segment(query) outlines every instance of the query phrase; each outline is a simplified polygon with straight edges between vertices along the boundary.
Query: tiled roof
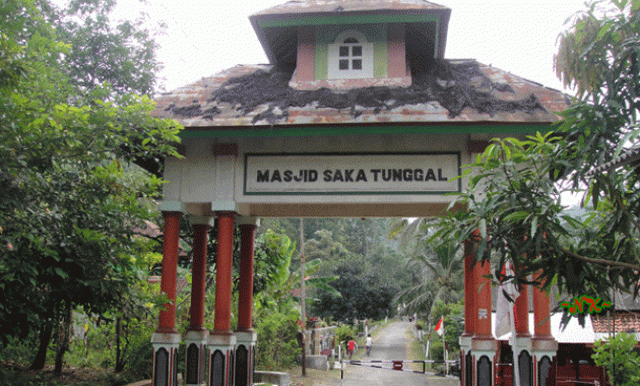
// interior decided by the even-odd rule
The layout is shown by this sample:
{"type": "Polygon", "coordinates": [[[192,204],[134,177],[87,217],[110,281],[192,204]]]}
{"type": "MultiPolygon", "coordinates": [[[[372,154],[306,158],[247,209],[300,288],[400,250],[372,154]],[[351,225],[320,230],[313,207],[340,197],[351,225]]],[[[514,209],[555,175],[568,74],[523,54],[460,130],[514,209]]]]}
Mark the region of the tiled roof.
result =
{"type": "Polygon", "coordinates": [[[545,124],[560,120],[555,112],[563,110],[570,102],[564,94],[496,68],[478,63],[473,60],[443,60],[428,74],[414,77],[412,87],[372,87],[335,91],[324,88],[313,91],[297,90],[289,87],[290,74],[269,65],[239,65],[210,77],[161,95],[156,100],[155,116],[175,119],[188,128],[238,127],[378,123],[462,124],[473,123],[545,124]]]}
{"type": "Polygon", "coordinates": [[[606,314],[598,314],[591,317],[594,330],[597,333],[608,333],[613,330],[614,324],[616,332],[640,332],[640,314],[635,312],[619,311],[615,315],[615,325],[613,319],[606,314]]]}
{"type": "Polygon", "coordinates": [[[293,0],[261,11],[255,14],[258,15],[293,14],[325,13],[340,12],[369,11],[398,10],[445,10],[450,8],[423,0],[371,0],[367,1],[357,0],[293,0]]]}

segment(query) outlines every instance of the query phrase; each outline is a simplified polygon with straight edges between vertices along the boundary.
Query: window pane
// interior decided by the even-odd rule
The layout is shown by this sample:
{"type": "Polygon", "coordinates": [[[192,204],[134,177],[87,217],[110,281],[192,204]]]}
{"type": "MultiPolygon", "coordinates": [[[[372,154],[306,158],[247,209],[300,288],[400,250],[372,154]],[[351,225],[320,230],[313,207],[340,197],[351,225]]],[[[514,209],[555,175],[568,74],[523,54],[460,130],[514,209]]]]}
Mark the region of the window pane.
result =
{"type": "Polygon", "coordinates": [[[352,49],[352,55],[355,56],[362,56],[362,46],[353,46],[352,49]]]}
{"type": "Polygon", "coordinates": [[[342,70],[348,70],[349,68],[349,62],[350,61],[342,59],[344,60],[339,60],[339,69],[342,70]]]}
{"type": "Polygon", "coordinates": [[[351,37],[346,39],[345,38],[344,43],[358,43],[358,40],[355,38],[351,37]]]}
{"type": "Polygon", "coordinates": [[[349,47],[347,46],[340,46],[339,49],[339,56],[341,57],[345,57],[349,56],[349,47]]]}
{"type": "Polygon", "coordinates": [[[357,70],[361,70],[362,68],[362,60],[360,59],[356,59],[352,61],[352,69],[357,70]]]}

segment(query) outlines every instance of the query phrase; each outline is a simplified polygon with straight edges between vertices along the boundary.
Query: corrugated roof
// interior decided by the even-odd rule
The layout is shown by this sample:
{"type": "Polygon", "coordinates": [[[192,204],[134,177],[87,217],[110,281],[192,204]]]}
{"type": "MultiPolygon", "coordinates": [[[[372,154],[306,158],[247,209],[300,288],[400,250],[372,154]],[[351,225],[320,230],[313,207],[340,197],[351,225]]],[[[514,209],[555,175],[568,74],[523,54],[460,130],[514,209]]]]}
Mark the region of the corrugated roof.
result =
{"type": "Polygon", "coordinates": [[[255,14],[256,15],[298,14],[321,13],[348,12],[396,10],[444,10],[449,9],[448,7],[422,0],[372,0],[368,1],[356,0],[293,0],[282,4],[266,9],[255,14]]]}
{"type": "Polygon", "coordinates": [[[290,75],[270,65],[239,65],[190,85],[163,94],[156,98],[157,105],[153,114],[158,117],[175,119],[187,128],[273,126],[378,123],[421,123],[430,124],[453,123],[529,123],[536,124],[551,123],[560,119],[555,113],[562,110],[570,103],[565,94],[473,60],[442,60],[439,69],[413,79],[413,85],[407,88],[395,87],[370,87],[338,91],[323,89],[312,91],[295,90],[288,85],[290,75]]]}

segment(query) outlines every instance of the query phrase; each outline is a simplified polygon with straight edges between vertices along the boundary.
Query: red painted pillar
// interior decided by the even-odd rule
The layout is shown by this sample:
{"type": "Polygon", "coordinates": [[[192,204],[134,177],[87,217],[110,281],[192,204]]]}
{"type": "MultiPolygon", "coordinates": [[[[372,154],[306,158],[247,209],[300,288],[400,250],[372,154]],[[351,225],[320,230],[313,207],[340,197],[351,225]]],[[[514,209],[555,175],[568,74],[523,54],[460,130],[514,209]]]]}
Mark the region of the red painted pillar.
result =
{"type": "Polygon", "coordinates": [[[476,291],[477,296],[476,300],[477,314],[476,313],[477,321],[475,335],[477,338],[484,339],[493,339],[491,328],[492,306],[492,296],[491,292],[492,288],[491,281],[488,277],[491,273],[490,265],[489,261],[476,263],[474,270],[475,275],[476,291]]]}
{"type": "MultiPolygon", "coordinates": [[[[465,317],[465,330],[462,336],[472,336],[476,333],[477,308],[476,304],[477,284],[475,280],[474,267],[475,255],[474,248],[477,243],[473,238],[464,242],[464,275],[465,317]]],[[[472,237],[477,237],[478,233],[476,230],[472,237]]],[[[477,270],[477,265],[475,267],[477,270]]]]}
{"type": "Polygon", "coordinates": [[[235,386],[252,386],[254,383],[254,366],[255,350],[257,339],[257,335],[252,326],[253,281],[254,269],[254,256],[255,236],[259,221],[257,218],[249,217],[239,217],[238,222],[241,234],[241,251],[238,315],[238,327],[235,334],[236,338],[236,353],[235,386]]]}
{"type": "Polygon", "coordinates": [[[190,310],[190,323],[189,330],[194,331],[200,331],[205,330],[204,325],[204,311],[206,275],[207,247],[207,235],[209,228],[209,224],[195,224],[194,227],[192,277],[191,309],[190,310]]]}
{"type": "Polygon", "coordinates": [[[254,261],[254,248],[257,225],[253,224],[240,224],[241,238],[241,260],[240,271],[239,292],[238,331],[252,331],[252,316],[254,261]]]}
{"type": "Polygon", "coordinates": [[[214,333],[218,335],[232,335],[230,322],[231,316],[231,300],[232,278],[233,238],[234,220],[235,214],[232,212],[218,212],[218,219],[217,257],[216,280],[216,297],[214,327],[214,333]]]}
{"type": "Polygon", "coordinates": [[[544,291],[534,286],[532,290],[533,294],[534,324],[534,335],[536,339],[552,339],[549,315],[550,317],[550,299],[544,291]]]}
{"type": "Polygon", "coordinates": [[[175,313],[176,283],[178,252],[179,229],[180,219],[183,213],[179,212],[163,212],[165,222],[163,250],[161,285],[161,291],[166,294],[170,302],[165,305],[165,310],[160,311],[159,318],[159,325],[157,331],[159,333],[177,333],[175,326],[175,313]]]}
{"type": "Polygon", "coordinates": [[[177,386],[177,351],[181,340],[181,336],[175,327],[175,308],[178,250],[179,228],[182,212],[178,211],[167,210],[162,212],[165,220],[161,284],[161,291],[167,295],[169,302],[165,305],[165,309],[160,312],[158,328],[151,338],[151,342],[153,346],[153,365],[152,382],[154,386],[177,386]]]}
{"type": "Polygon", "coordinates": [[[530,336],[529,327],[529,302],[528,285],[523,285],[520,289],[519,296],[515,300],[515,308],[517,324],[516,325],[516,335],[520,337],[530,336]]]}
{"type": "Polygon", "coordinates": [[[185,356],[186,363],[185,370],[185,377],[186,385],[203,385],[206,383],[207,345],[207,340],[209,333],[204,326],[205,299],[206,277],[207,247],[208,231],[210,227],[210,217],[191,216],[194,231],[193,246],[192,279],[192,285],[190,315],[190,325],[184,339],[186,351],[185,356]]]}

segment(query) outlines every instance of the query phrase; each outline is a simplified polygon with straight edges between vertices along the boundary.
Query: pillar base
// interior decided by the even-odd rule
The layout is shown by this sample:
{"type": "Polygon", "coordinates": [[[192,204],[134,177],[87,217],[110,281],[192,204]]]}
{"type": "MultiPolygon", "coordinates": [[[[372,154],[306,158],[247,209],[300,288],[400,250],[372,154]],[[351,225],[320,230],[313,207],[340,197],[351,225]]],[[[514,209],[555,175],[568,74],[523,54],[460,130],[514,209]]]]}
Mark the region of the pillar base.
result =
{"type": "Polygon", "coordinates": [[[471,341],[471,348],[469,352],[473,360],[473,386],[493,386],[494,381],[494,373],[493,369],[496,361],[498,342],[490,336],[490,338],[474,336],[471,341]]]}
{"type": "Polygon", "coordinates": [[[555,358],[557,354],[558,344],[552,336],[535,336],[532,339],[532,346],[533,364],[534,368],[533,372],[534,380],[534,386],[539,386],[544,384],[548,384],[546,381],[555,358]]]}
{"type": "Polygon", "coordinates": [[[234,385],[234,375],[235,365],[234,361],[235,357],[236,337],[231,334],[214,332],[208,336],[209,370],[208,377],[210,386],[229,386],[234,385]]]}
{"type": "Polygon", "coordinates": [[[209,332],[206,330],[188,330],[184,339],[186,347],[186,366],[185,377],[187,386],[206,386],[206,380],[207,348],[209,332]]]}
{"type": "Polygon", "coordinates": [[[153,346],[153,355],[152,386],[162,385],[169,386],[178,386],[177,362],[178,360],[178,348],[181,341],[181,335],[176,333],[154,333],[151,338],[151,342],[153,346]]]}
{"type": "Polygon", "coordinates": [[[255,361],[255,349],[257,341],[257,335],[255,331],[235,331],[236,341],[236,357],[235,380],[235,386],[252,386],[254,381],[255,361]]]}

